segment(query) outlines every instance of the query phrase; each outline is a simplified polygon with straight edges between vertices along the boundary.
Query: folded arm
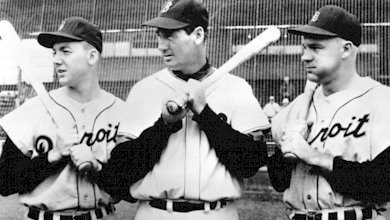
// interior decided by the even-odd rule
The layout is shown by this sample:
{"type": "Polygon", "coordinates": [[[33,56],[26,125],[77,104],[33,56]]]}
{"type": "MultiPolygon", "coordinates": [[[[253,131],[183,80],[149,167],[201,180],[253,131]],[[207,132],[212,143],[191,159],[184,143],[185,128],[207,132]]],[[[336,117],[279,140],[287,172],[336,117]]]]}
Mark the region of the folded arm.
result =
{"type": "Polygon", "coordinates": [[[235,176],[241,178],[248,178],[254,175],[258,172],[258,169],[267,163],[267,149],[265,141],[261,137],[260,140],[255,141],[253,136],[241,133],[239,131],[235,130],[228,124],[219,118],[211,109],[207,104],[200,114],[194,116],[193,119],[198,123],[200,127],[206,134],[210,143],[211,148],[215,150],[218,158],[221,163],[226,166],[229,172],[235,176]]]}

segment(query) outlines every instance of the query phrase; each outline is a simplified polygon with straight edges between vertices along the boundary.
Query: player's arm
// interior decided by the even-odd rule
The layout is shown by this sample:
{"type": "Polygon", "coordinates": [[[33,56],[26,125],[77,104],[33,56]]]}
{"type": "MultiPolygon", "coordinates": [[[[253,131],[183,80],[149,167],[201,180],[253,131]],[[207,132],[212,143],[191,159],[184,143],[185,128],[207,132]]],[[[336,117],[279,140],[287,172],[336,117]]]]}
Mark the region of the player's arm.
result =
{"type": "Polygon", "coordinates": [[[282,143],[282,149],[288,152],[292,152],[298,156],[301,161],[309,165],[317,167],[321,170],[324,177],[326,177],[336,191],[360,200],[365,200],[380,203],[378,202],[390,201],[390,146],[371,161],[367,161],[362,163],[349,161],[345,160],[340,157],[334,157],[327,153],[323,153],[316,150],[309,146],[300,134],[292,134],[290,135],[286,135],[282,143]]]}
{"type": "Polygon", "coordinates": [[[237,177],[243,178],[247,178],[255,175],[260,167],[266,164],[267,160],[267,148],[262,136],[255,137],[250,134],[244,134],[234,129],[228,124],[219,118],[216,113],[212,111],[210,107],[206,105],[201,113],[192,118],[198,123],[200,127],[207,135],[211,148],[215,149],[218,158],[221,163],[226,166],[230,173],[237,177]]]}
{"type": "Polygon", "coordinates": [[[49,163],[48,158],[48,152],[37,157],[31,158],[23,154],[17,147],[9,137],[7,137],[2,150],[0,161],[0,195],[7,196],[16,193],[22,193],[31,191],[40,183],[45,179],[64,167],[67,163],[65,158],[55,163],[49,163]]]}
{"type": "Polygon", "coordinates": [[[338,192],[361,200],[370,201],[380,204],[383,202],[390,201],[390,146],[375,158],[371,161],[367,161],[362,163],[349,161],[345,160],[340,157],[333,157],[332,169],[329,171],[325,171],[325,175],[332,186],[338,192]]]}
{"type": "Polygon", "coordinates": [[[182,125],[181,119],[172,123],[166,123],[162,117],[156,121],[154,125],[143,131],[137,139],[126,141],[119,144],[112,150],[110,159],[107,164],[102,164],[102,170],[94,175],[95,182],[106,191],[112,195],[121,199],[131,202],[135,202],[135,199],[130,196],[129,188],[132,184],[141,179],[149,172],[153,169],[154,165],[158,162],[163,151],[167,145],[168,139],[171,134],[176,132],[181,129],[182,125]]]}
{"type": "Polygon", "coordinates": [[[275,148],[275,153],[271,156],[268,158],[267,169],[271,184],[276,191],[279,192],[283,192],[289,187],[291,178],[291,174],[293,169],[296,165],[296,163],[283,157],[283,154],[279,148],[275,148]]]}

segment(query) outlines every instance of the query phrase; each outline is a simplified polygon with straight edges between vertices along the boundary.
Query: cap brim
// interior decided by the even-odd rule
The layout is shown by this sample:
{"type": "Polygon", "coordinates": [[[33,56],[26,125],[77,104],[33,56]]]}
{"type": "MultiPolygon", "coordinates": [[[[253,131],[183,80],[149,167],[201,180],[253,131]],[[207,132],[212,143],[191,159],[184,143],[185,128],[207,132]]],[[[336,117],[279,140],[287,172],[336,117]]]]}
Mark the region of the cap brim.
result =
{"type": "Polygon", "coordinates": [[[38,39],[37,39],[40,45],[41,45],[48,48],[52,48],[56,43],[65,42],[79,41],[83,41],[84,40],[80,38],[66,33],[60,32],[52,32],[50,33],[42,33],[38,35],[38,39]]]}
{"type": "Polygon", "coordinates": [[[338,35],[336,34],[320,28],[314,26],[306,25],[305,26],[301,26],[294,28],[288,30],[288,33],[298,35],[309,35],[314,36],[312,35],[324,36],[335,37],[338,35]]]}
{"type": "Polygon", "coordinates": [[[170,18],[162,17],[159,17],[152,19],[143,23],[142,26],[148,26],[160,28],[165,29],[178,29],[183,28],[189,25],[188,23],[181,22],[170,18]]]}

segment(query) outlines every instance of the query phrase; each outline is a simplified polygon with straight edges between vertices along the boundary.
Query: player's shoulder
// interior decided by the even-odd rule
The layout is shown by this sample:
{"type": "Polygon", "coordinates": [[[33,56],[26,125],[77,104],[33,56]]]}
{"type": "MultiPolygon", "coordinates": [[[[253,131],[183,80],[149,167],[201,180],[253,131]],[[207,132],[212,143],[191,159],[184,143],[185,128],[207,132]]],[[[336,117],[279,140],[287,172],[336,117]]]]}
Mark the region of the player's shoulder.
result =
{"type": "Polygon", "coordinates": [[[144,88],[150,86],[150,84],[155,83],[159,81],[159,79],[168,77],[170,74],[169,70],[166,68],[164,68],[142,79],[136,83],[134,84],[133,88],[144,88]]]}
{"type": "Polygon", "coordinates": [[[252,88],[250,84],[243,78],[239,76],[229,73],[227,74],[225,74],[217,83],[226,87],[228,87],[235,90],[236,92],[242,90],[252,90],[252,88]]]}
{"type": "Polygon", "coordinates": [[[364,93],[363,96],[367,96],[371,102],[372,101],[375,102],[379,100],[384,100],[382,101],[389,100],[390,103],[390,100],[388,98],[390,94],[390,87],[383,84],[379,82],[368,77],[364,77],[360,86],[364,93]]]}

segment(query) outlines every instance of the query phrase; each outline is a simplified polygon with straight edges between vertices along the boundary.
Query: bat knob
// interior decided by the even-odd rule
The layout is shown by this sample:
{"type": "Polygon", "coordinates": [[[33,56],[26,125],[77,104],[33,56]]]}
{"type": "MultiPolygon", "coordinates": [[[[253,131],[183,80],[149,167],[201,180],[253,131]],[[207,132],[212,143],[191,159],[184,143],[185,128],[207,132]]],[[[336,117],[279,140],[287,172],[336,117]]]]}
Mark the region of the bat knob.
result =
{"type": "Polygon", "coordinates": [[[286,153],[282,155],[284,156],[283,157],[288,160],[290,161],[294,161],[298,159],[297,155],[293,153],[286,153]]]}
{"type": "Polygon", "coordinates": [[[79,173],[85,174],[89,172],[92,168],[92,162],[88,161],[81,163],[77,168],[79,173]]]}
{"type": "Polygon", "coordinates": [[[168,112],[173,115],[180,112],[181,109],[182,111],[183,107],[180,106],[176,103],[172,101],[169,101],[166,105],[168,112]]]}

